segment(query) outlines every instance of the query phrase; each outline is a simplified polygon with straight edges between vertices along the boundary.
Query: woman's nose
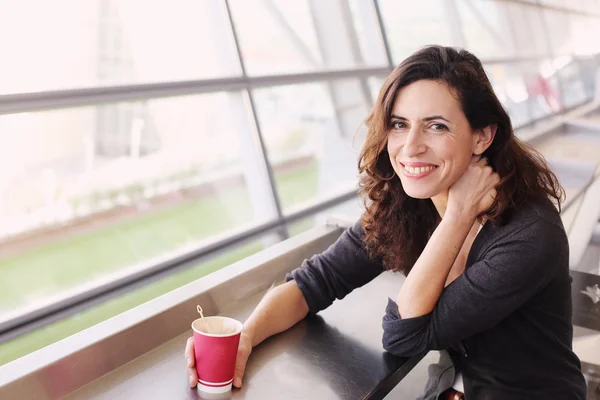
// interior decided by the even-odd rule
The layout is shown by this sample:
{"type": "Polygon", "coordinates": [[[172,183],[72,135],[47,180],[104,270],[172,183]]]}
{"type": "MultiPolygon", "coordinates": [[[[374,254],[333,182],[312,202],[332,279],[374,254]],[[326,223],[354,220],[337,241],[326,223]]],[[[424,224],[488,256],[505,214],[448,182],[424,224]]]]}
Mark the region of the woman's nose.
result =
{"type": "Polygon", "coordinates": [[[425,152],[426,151],[426,147],[423,141],[423,136],[421,132],[417,129],[411,129],[407,136],[403,147],[403,151],[406,157],[414,157],[425,152]]]}

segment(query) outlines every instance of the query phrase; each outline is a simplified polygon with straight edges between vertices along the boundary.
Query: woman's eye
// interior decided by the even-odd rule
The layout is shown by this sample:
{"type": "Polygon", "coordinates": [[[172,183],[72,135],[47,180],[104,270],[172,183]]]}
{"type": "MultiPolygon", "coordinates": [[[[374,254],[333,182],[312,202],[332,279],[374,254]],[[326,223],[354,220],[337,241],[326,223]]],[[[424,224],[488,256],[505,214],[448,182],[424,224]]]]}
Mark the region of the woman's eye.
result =
{"type": "Polygon", "coordinates": [[[441,131],[448,130],[448,127],[446,125],[442,124],[434,124],[430,126],[437,131],[441,131]]]}
{"type": "Polygon", "coordinates": [[[396,121],[392,123],[392,128],[395,129],[402,129],[406,127],[406,125],[405,123],[396,121]]]}

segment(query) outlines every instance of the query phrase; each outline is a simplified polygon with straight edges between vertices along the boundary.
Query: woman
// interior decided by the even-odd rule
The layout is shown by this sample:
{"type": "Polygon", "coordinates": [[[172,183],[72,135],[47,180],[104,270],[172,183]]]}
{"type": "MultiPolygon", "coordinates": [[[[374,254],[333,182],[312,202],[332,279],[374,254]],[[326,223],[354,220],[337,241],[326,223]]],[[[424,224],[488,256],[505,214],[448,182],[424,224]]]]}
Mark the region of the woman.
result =
{"type": "MultiPolygon", "coordinates": [[[[585,399],[585,383],[577,356],[572,351],[571,301],[567,238],[558,212],[564,192],[540,155],[527,148],[514,135],[509,118],[495,94],[479,60],[467,51],[437,46],[422,49],[405,60],[387,78],[367,122],[368,135],[360,156],[361,189],[366,209],[360,221],[346,231],[327,251],[311,258],[289,275],[286,283],[269,292],[246,322],[239,349],[234,386],[241,387],[245,366],[252,348],[268,337],[288,329],[311,312],[316,313],[379,275],[385,269],[399,271],[407,276],[394,302],[390,298],[383,321],[385,350],[399,356],[411,356],[435,349],[447,350],[457,372],[429,382],[427,398],[455,398],[480,399],[585,399]]],[[[196,385],[192,339],[186,347],[190,385],[196,385]]]]}

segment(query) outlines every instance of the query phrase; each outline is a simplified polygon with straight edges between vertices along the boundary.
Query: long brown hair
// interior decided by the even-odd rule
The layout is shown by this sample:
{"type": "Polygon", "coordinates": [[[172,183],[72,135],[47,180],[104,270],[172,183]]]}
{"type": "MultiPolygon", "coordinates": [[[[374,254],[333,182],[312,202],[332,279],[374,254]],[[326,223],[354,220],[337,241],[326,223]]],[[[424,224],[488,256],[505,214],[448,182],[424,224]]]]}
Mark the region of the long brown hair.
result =
{"type": "Polygon", "coordinates": [[[365,235],[363,241],[365,248],[372,259],[380,260],[386,268],[402,272],[407,275],[421,253],[439,221],[439,217],[431,200],[410,198],[405,192],[400,180],[394,173],[387,150],[387,139],[390,128],[391,114],[397,94],[403,88],[416,81],[426,79],[445,83],[454,93],[473,131],[480,130],[493,124],[498,127],[492,144],[483,154],[501,179],[497,187],[497,197],[491,208],[484,215],[493,224],[503,224],[510,217],[511,211],[533,200],[545,198],[553,199],[560,212],[560,204],[564,196],[564,191],[542,156],[515,136],[509,117],[496,96],[480,61],[468,51],[439,46],[428,46],[418,51],[406,59],[388,76],[381,89],[376,102],[366,121],[368,129],[367,137],[359,158],[360,192],[366,205],[362,220],[365,235]]]}

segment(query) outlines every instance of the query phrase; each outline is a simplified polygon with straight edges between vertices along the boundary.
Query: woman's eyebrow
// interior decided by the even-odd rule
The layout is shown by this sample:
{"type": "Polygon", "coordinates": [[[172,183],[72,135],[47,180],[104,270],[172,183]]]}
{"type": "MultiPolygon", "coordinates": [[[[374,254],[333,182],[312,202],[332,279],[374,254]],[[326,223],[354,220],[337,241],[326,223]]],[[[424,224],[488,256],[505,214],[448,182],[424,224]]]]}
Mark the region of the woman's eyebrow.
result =
{"type": "Polygon", "coordinates": [[[422,119],[422,120],[427,122],[432,120],[439,119],[443,120],[449,123],[450,123],[450,121],[442,116],[440,115],[432,115],[434,116],[427,117],[422,119]]]}
{"type": "MultiPolygon", "coordinates": [[[[450,121],[442,116],[440,115],[435,115],[427,117],[426,117],[421,120],[427,122],[432,120],[439,119],[443,120],[449,123],[450,123],[450,121]]],[[[391,118],[394,119],[396,119],[408,121],[408,119],[404,117],[396,115],[397,114],[391,114],[391,118]]]]}

